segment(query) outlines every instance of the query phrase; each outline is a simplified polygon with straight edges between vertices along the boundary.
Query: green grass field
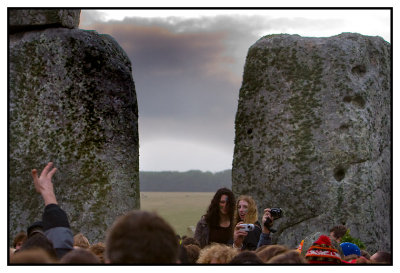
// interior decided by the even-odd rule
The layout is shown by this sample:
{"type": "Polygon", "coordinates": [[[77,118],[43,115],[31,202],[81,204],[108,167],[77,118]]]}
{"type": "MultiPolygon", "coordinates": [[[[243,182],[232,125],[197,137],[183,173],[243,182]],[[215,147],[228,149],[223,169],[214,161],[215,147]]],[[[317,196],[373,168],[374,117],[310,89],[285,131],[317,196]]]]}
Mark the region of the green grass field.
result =
{"type": "Polygon", "coordinates": [[[140,192],[141,202],[141,209],[148,211],[155,212],[171,224],[177,234],[181,235],[194,236],[187,228],[191,226],[195,228],[196,225],[201,216],[204,215],[215,192],[140,192]]]}

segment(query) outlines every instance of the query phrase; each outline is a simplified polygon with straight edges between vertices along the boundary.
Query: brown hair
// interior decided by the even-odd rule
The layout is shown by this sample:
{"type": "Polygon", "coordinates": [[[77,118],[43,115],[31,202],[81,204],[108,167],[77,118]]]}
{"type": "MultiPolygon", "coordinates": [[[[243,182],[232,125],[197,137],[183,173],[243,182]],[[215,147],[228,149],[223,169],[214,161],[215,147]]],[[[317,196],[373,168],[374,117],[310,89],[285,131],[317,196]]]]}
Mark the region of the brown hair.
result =
{"type": "Polygon", "coordinates": [[[14,238],[13,243],[13,248],[16,248],[17,244],[21,242],[22,243],[24,243],[27,239],[27,234],[23,231],[19,232],[14,238]]]}
{"type": "Polygon", "coordinates": [[[241,252],[232,259],[229,264],[264,264],[262,260],[252,251],[244,251],[242,252],[241,252]]]}
{"type": "Polygon", "coordinates": [[[285,252],[289,250],[286,246],[282,245],[266,245],[257,249],[255,252],[264,263],[268,262],[271,258],[275,256],[285,252]]]}
{"type": "Polygon", "coordinates": [[[271,258],[267,263],[270,264],[306,264],[308,263],[306,259],[296,250],[288,250],[284,252],[271,258]]]}
{"type": "Polygon", "coordinates": [[[34,248],[26,250],[17,252],[10,257],[10,263],[13,264],[47,264],[56,263],[56,260],[49,255],[48,252],[43,249],[39,248],[34,248]]]}
{"type": "Polygon", "coordinates": [[[198,264],[210,264],[211,260],[215,258],[221,263],[225,264],[230,262],[233,258],[235,256],[239,253],[239,249],[233,249],[233,248],[223,244],[213,243],[212,244],[207,246],[200,251],[199,257],[197,261],[198,264]]]}
{"type": "Polygon", "coordinates": [[[200,247],[200,245],[198,241],[199,240],[194,239],[196,238],[191,237],[187,237],[183,239],[181,244],[186,246],[187,245],[196,245],[200,247]]]}
{"type": "Polygon", "coordinates": [[[98,264],[101,262],[100,261],[95,254],[94,254],[88,250],[82,248],[78,248],[70,251],[61,258],[60,263],[63,264],[98,264]]]}
{"type": "Polygon", "coordinates": [[[199,257],[200,251],[201,250],[199,246],[197,245],[191,244],[189,245],[184,245],[185,249],[186,247],[187,255],[187,259],[189,264],[195,264],[199,257]]]}
{"type": "Polygon", "coordinates": [[[330,229],[330,233],[333,232],[333,236],[337,239],[341,239],[346,233],[347,232],[347,228],[343,225],[337,225],[339,226],[335,226],[330,229]]]}
{"type": "Polygon", "coordinates": [[[239,222],[241,221],[238,212],[238,206],[240,201],[242,200],[247,202],[248,204],[248,212],[245,217],[244,222],[245,223],[255,223],[258,219],[258,215],[257,208],[256,204],[254,200],[251,196],[246,195],[242,195],[237,199],[236,203],[234,221],[235,225],[239,222]]]}
{"type": "Polygon", "coordinates": [[[28,238],[24,243],[20,249],[16,252],[14,253],[17,253],[32,249],[40,248],[47,252],[50,257],[55,260],[57,259],[57,255],[52,243],[43,233],[39,232],[37,232],[28,238]]]}
{"type": "Polygon", "coordinates": [[[88,249],[99,258],[100,262],[101,263],[105,263],[104,256],[105,248],[105,244],[101,242],[100,242],[93,245],[88,249]]]}
{"type": "Polygon", "coordinates": [[[77,233],[73,238],[74,241],[73,246],[76,246],[81,248],[88,249],[90,246],[90,244],[88,240],[82,233],[77,233]]]}
{"type": "Polygon", "coordinates": [[[140,263],[144,264],[173,263],[177,263],[178,251],[178,242],[173,228],[163,219],[156,214],[144,211],[134,210],[119,218],[115,221],[108,234],[106,241],[106,258],[112,263],[140,263]]]}

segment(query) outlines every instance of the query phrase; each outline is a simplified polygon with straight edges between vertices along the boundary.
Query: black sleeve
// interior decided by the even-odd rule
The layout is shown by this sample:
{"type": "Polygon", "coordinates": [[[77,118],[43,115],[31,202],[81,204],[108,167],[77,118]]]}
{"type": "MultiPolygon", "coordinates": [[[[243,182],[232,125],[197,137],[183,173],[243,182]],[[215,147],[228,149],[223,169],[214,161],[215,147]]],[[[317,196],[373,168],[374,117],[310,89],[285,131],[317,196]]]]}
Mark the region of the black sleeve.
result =
{"type": "Polygon", "coordinates": [[[64,210],[63,210],[56,204],[50,204],[45,207],[44,212],[42,218],[44,231],[48,230],[55,227],[63,227],[70,228],[70,227],[67,215],[64,210]]]}

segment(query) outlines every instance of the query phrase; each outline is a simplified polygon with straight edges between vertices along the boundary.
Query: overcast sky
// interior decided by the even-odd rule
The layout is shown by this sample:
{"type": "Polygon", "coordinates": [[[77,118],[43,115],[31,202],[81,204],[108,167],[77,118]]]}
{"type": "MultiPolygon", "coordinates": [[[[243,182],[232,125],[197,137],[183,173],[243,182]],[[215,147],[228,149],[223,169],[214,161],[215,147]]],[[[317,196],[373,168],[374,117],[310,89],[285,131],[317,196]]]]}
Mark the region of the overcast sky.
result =
{"type": "Polygon", "coordinates": [[[365,35],[380,36],[390,43],[390,10],[259,10],[124,10],[81,10],[80,28],[112,35],[126,52],[131,61],[139,108],[140,170],[151,171],[173,170],[184,171],[196,169],[215,172],[231,168],[234,148],[234,123],[244,64],[248,48],[264,35],[284,33],[316,37],[326,37],[346,32],[357,32],[365,35]]]}

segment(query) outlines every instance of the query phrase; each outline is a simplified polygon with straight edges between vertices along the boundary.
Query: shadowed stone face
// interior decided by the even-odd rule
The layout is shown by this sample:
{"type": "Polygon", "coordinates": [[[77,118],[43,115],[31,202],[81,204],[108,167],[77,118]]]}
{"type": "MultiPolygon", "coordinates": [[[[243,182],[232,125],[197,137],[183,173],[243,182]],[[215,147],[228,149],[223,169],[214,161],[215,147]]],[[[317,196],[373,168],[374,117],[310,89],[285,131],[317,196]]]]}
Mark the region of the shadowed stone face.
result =
{"type": "Polygon", "coordinates": [[[246,61],[235,124],[236,133],[232,177],[234,194],[248,194],[253,196],[257,202],[259,211],[267,207],[281,207],[284,211],[284,217],[274,223],[279,229],[274,237],[277,242],[295,247],[308,235],[318,231],[329,233],[329,227],[345,223],[353,236],[361,239],[371,250],[390,249],[391,211],[391,112],[390,69],[391,65],[390,45],[381,38],[347,33],[327,38],[304,38],[297,35],[271,35],[262,38],[249,49],[246,61]]]}
{"type": "Polygon", "coordinates": [[[43,30],[37,30],[10,35],[10,53],[9,128],[10,166],[9,170],[10,226],[11,237],[21,230],[25,230],[32,223],[40,218],[43,211],[43,202],[34,189],[30,173],[31,169],[36,168],[41,171],[48,161],[53,161],[58,170],[53,179],[54,186],[59,204],[67,213],[74,233],[81,232],[92,242],[104,240],[107,229],[117,216],[135,208],[139,208],[138,133],[138,110],[130,60],[113,38],[107,35],[100,35],[93,31],[61,28],[50,28],[43,30]]]}
{"type": "Polygon", "coordinates": [[[9,29],[11,33],[19,31],[23,31],[37,29],[41,29],[53,27],[78,28],[80,20],[80,9],[9,9],[9,29]]]}

